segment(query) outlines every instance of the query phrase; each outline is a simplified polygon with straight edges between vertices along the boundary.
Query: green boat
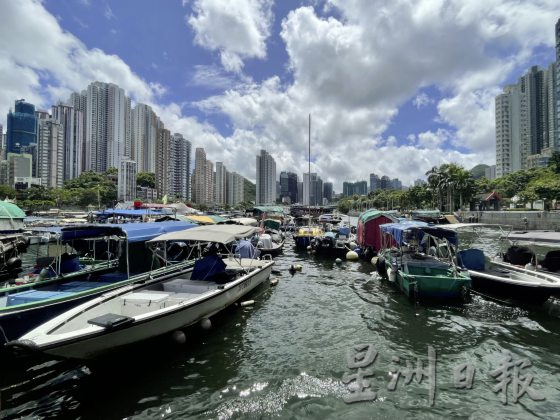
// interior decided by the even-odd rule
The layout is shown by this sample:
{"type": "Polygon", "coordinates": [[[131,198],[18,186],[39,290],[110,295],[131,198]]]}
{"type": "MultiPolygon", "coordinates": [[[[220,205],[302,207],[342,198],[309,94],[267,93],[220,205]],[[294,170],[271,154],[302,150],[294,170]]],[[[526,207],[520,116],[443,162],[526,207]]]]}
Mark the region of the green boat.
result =
{"type": "Polygon", "coordinates": [[[427,301],[431,300],[444,301],[467,300],[469,296],[471,287],[471,279],[467,270],[461,268],[456,265],[453,258],[458,239],[456,232],[421,222],[408,222],[384,224],[380,226],[383,247],[376,262],[377,271],[384,278],[397,285],[401,291],[411,299],[427,301]]]}

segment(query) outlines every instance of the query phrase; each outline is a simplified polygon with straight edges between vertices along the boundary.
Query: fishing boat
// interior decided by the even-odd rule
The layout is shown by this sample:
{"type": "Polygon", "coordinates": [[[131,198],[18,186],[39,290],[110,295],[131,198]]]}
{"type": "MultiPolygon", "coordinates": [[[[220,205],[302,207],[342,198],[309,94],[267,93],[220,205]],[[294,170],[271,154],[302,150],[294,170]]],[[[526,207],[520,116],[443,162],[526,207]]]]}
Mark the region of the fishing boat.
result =
{"type": "MultiPolygon", "coordinates": [[[[560,294],[560,277],[538,269],[538,264],[531,262],[535,255],[528,249],[524,250],[519,248],[513,250],[510,246],[508,250],[490,258],[486,257],[482,249],[472,248],[457,251],[457,263],[469,271],[472,280],[473,290],[484,295],[494,298],[510,300],[514,303],[531,304],[541,304],[548,300],[550,296],[560,294]]],[[[502,247],[507,242],[511,226],[476,223],[477,224],[454,224],[446,225],[446,228],[461,231],[471,231],[478,235],[482,235],[483,228],[497,228],[501,231],[497,239],[502,247]]]]}
{"type": "Polygon", "coordinates": [[[318,236],[314,238],[311,244],[312,248],[317,254],[338,257],[342,258],[346,255],[348,251],[353,251],[356,247],[356,235],[351,233],[350,227],[344,226],[336,229],[336,230],[325,232],[322,236],[318,236]]]}
{"type": "Polygon", "coordinates": [[[63,313],[30,331],[18,340],[8,343],[8,347],[28,348],[51,355],[67,358],[89,359],[117,348],[181,329],[197,323],[208,326],[210,322],[209,318],[240,299],[269,278],[274,262],[270,259],[259,260],[237,256],[232,251],[236,241],[254,234],[257,228],[232,225],[212,225],[166,234],[151,240],[153,244],[175,242],[188,243],[191,250],[201,249],[205,244],[214,243],[230,250],[227,255],[211,254],[197,260],[191,270],[177,274],[166,274],[155,276],[143,284],[136,284],[110,292],[63,313]]]}
{"type": "MultiPolygon", "coordinates": [[[[159,223],[134,223],[115,225],[110,224],[68,227],[60,228],[60,236],[53,256],[42,257],[38,259],[41,265],[20,282],[0,288],[0,342],[18,337],[36,326],[69,308],[108,291],[138,281],[145,281],[147,276],[143,274],[159,267],[159,261],[151,257],[151,253],[146,250],[145,242],[164,233],[191,228],[196,225],[180,222],[163,222],[159,223]]],[[[179,253],[172,248],[168,251],[175,256],[179,253]]]]}
{"type": "Polygon", "coordinates": [[[382,247],[376,262],[377,272],[384,278],[397,285],[400,290],[412,300],[436,300],[441,301],[460,300],[464,301],[468,299],[471,286],[471,279],[467,270],[457,266],[453,259],[453,248],[458,242],[457,232],[429,225],[423,222],[408,221],[410,222],[382,224],[380,228],[382,233],[382,247]]]}
{"type": "Polygon", "coordinates": [[[277,255],[282,252],[283,247],[285,240],[284,234],[281,230],[281,221],[276,219],[262,219],[260,226],[260,233],[257,233],[252,239],[255,246],[261,253],[261,255],[268,254],[273,255],[277,255]]]}
{"type": "Polygon", "coordinates": [[[318,226],[302,226],[297,228],[297,231],[293,235],[294,242],[297,249],[307,249],[312,243],[313,239],[324,234],[324,232],[322,228],[318,226]]]}
{"type": "Polygon", "coordinates": [[[376,255],[382,247],[382,236],[379,227],[381,224],[393,223],[397,222],[396,213],[394,212],[385,212],[374,209],[370,209],[360,214],[358,218],[357,227],[357,237],[356,241],[358,245],[363,251],[364,258],[369,261],[372,256],[376,255]]]}

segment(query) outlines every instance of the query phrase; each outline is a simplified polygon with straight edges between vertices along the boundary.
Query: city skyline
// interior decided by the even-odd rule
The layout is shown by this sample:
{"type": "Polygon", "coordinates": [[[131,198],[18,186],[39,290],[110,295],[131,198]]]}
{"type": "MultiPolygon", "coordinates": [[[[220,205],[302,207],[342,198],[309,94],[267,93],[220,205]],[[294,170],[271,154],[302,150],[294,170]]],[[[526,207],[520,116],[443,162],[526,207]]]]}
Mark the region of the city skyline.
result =
{"type": "Polygon", "coordinates": [[[545,66],[554,59],[554,25],[560,13],[556,2],[510,4],[498,0],[472,6],[450,1],[447,7],[424,1],[417,5],[382,4],[386,13],[377,14],[378,2],[358,2],[351,5],[337,1],[302,2],[240,1],[237,8],[226,7],[220,0],[196,0],[188,2],[168,2],[157,9],[157,21],[166,21],[166,34],[149,25],[140,26],[154,11],[150,1],[126,2],[38,2],[28,1],[3,3],[0,21],[0,48],[3,52],[0,100],[0,122],[6,129],[6,114],[15,99],[23,98],[45,110],[96,80],[121,86],[135,104],[144,103],[152,108],[170,131],[180,133],[192,142],[192,148],[204,147],[210,157],[254,182],[256,153],[264,148],[275,158],[278,169],[301,174],[307,172],[307,114],[313,114],[311,172],[320,174],[324,182],[333,182],[335,191],[342,191],[342,181],[363,179],[373,172],[400,179],[409,186],[431,167],[452,161],[469,169],[480,163],[495,164],[494,97],[534,65],[545,66]],[[218,22],[229,21],[227,29],[218,22]],[[238,37],[228,36],[234,28],[238,37]],[[350,152],[353,164],[346,163],[350,152]]]}

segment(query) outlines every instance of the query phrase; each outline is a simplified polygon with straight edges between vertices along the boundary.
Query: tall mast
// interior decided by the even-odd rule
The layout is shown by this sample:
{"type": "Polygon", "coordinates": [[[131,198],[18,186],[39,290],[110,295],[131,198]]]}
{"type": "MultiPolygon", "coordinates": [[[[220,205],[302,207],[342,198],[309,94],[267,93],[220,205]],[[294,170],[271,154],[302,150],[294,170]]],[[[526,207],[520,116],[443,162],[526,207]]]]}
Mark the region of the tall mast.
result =
{"type": "Polygon", "coordinates": [[[310,138],[311,134],[311,114],[309,114],[309,122],[308,127],[309,131],[308,136],[308,198],[309,212],[308,217],[309,217],[308,221],[311,226],[311,173],[310,169],[311,159],[311,142],[310,138]]]}

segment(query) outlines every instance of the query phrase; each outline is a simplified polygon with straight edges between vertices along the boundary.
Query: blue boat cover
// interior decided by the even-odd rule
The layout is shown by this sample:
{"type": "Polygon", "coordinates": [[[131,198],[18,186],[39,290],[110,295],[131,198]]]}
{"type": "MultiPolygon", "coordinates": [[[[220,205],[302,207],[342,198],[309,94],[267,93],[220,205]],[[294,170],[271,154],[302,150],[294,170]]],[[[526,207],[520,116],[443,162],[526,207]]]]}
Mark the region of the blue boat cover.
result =
{"type": "Polygon", "coordinates": [[[195,262],[191,276],[191,280],[211,280],[221,275],[225,274],[226,265],[221,258],[217,255],[213,254],[200,259],[195,262]]]}
{"type": "Polygon", "coordinates": [[[474,249],[466,249],[458,252],[458,261],[459,265],[470,270],[481,271],[485,271],[485,259],[484,254],[482,250],[472,248],[474,249]]]}
{"type": "Polygon", "coordinates": [[[235,254],[237,254],[242,258],[252,258],[250,259],[256,258],[259,256],[260,252],[252,245],[250,241],[244,240],[240,240],[237,245],[235,249],[235,254]]]}
{"type": "MultiPolygon", "coordinates": [[[[165,233],[173,232],[188,229],[197,226],[196,224],[178,221],[168,221],[164,222],[129,223],[119,224],[97,224],[69,227],[58,228],[61,235],[61,241],[67,241],[92,237],[106,236],[115,235],[120,236],[125,235],[130,243],[147,241],[165,233]]],[[[47,230],[51,232],[56,232],[55,228],[47,230]]]]}
{"type": "Polygon", "coordinates": [[[349,227],[340,227],[338,231],[339,233],[339,235],[343,235],[348,236],[350,235],[350,231],[351,231],[349,227]]]}
{"type": "Polygon", "coordinates": [[[405,244],[405,237],[404,232],[412,232],[419,243],[420,243],[424,235],[427,234],[441,239],[445,238],[453,245],[457,246],[458,242],[458,235],[456,231],[446,229],[420,221],[405,221],[407,222],[382,224],[380,228],[382,232],[391,235],[399,246],[405,244]]]}

